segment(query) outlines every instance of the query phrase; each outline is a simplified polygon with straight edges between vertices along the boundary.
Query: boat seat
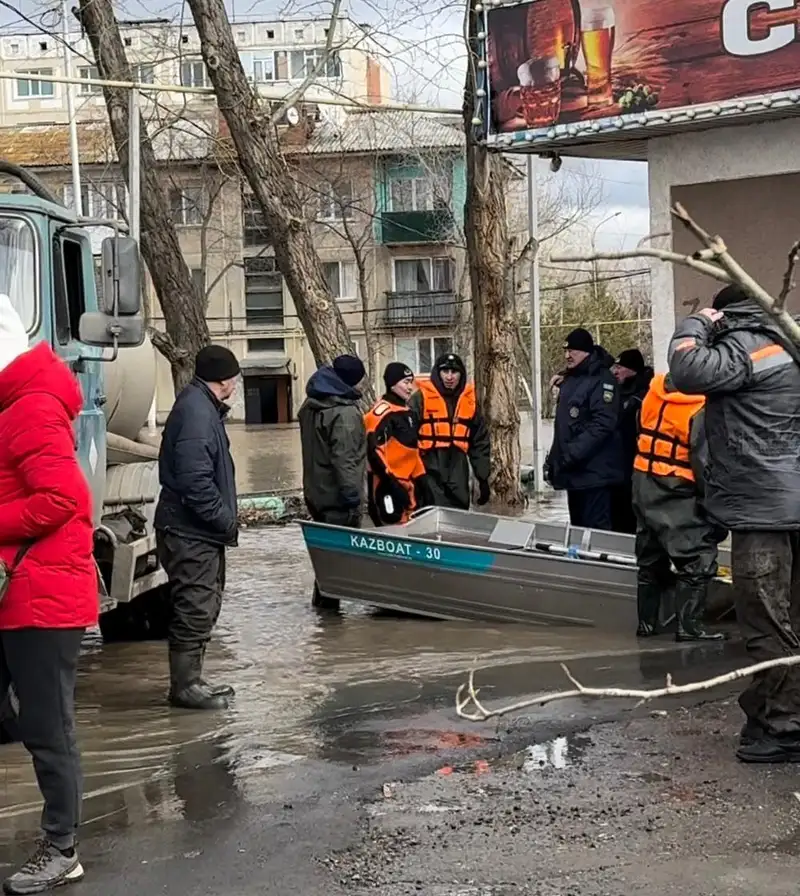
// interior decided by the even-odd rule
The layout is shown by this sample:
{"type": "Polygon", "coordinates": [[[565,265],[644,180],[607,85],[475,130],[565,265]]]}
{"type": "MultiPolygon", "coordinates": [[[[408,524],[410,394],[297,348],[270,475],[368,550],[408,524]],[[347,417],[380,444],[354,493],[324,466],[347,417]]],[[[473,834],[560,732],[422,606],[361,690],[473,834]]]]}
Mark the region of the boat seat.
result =
{"type": "Polygon", "coordinates": [[[509,548],[526,549],[529,544],[535,529],[533,524],[511,519],[499,519],[489,537],[489,544],[500,545],[509,548]]]}

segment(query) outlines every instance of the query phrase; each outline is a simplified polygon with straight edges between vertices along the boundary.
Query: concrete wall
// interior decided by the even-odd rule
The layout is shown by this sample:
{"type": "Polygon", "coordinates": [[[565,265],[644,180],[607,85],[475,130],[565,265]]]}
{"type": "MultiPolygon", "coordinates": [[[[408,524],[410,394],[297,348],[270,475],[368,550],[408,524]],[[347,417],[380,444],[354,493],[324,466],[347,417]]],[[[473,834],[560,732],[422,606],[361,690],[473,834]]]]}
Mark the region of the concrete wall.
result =
{"type": "MultiPolygon", "coordinates": [[[[739,262],[769,289],[778,288],[790,246],[800,235],[800,210],[797,202],[800,186],[800,119],[787,120],[723,128],[650,140],[648,153],[651,234],[672,233],[676,251],[692,251],[699,246],[680,226],[675,227],[669,211],[672,201],[680,201],[703,227],[722,236],[739,262]]],[[[653,344],[656,368],[665,368],[667,346],[677,320],[690,310],[682,303],[697,298],[705,305],[720,285],[708,278],[656,261],[652,264],[653,344]]],[[[668,246],[668,240],[656,240],[653,245],[668,246]]],[[[800,307],[797,296],[793,298],[793,308],[800,307]]]]}

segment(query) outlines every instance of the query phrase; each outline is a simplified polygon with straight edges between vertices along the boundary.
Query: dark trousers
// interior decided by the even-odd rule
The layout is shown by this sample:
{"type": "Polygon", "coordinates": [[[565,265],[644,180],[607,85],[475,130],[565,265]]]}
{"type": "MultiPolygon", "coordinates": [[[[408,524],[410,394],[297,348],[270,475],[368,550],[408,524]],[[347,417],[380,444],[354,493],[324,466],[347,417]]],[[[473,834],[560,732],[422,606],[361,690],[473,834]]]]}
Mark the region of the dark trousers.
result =
{"type": "Polygon", "coordinates": [[[158,558],[169,577],[171,607],[168,637],[170,650],[181,652],[203,651],[210,639],[220,613],[225,582],[225,547],[193,539],[188,539],[174,533],[157,531],[158,558]]]}
{"type": "Polygon", "coordinates": [[[352,528],[361,528],[361,513],[360,509],[346,510],[333,509],[324,511],[317,511],[309,508],[313,521],[333,525],[344,526],[352,528]]]}
{"type": "Polygon", "coordinates": [[[612,504],[611,499],[612,491],[611,487],[593,488],[567,491],[567,495],[570,523],[575,526],[579,526],[610,531],[612,527],[612,504]]]}
{"type": "MultiPolygon", "coordinates": [[[[734,531],[732,535],[732,570],[737,618],[750,660],[754,663],[797,654],[800,650],[800,531],[734,531]]],[[[738,700],[749,720],[756,722],[773,735],[800,736],[800,666],[776,668],[756,675],[738,700]]]]}
{"type": "Polygon", "coordinates": [[[38,785],[44,801],[41,825],[48,840],[62,850],[73,846],[80,821],[82,794],[82,773],[75,729],[75,709],[74,700],[78,661],[84,629],[41,629],[28,628],[0,632],[0,694],[6,694],[12,684],[19,704],[16,733],[31,756],[38,785]]]}
{"type": "Polygon", "coordinates": [[[622,484],[612,487],[611,492],[611,513],[612,531],[619,533],[635,534],[637,529],[637,523],[632,500],[632,482],[629,480],[622,484]]]}

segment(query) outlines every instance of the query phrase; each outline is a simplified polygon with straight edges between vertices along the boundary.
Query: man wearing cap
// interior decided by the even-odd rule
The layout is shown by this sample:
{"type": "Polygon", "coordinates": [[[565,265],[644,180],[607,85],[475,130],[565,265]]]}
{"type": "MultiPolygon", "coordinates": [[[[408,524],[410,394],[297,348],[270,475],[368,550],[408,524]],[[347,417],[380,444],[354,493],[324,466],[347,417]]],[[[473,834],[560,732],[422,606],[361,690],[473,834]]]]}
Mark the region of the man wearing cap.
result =
{"type": "Polygon", "coordinates": [[[435,506],[450,507],[469,510],[471,497],[470,480],[470,465],[477,481],[479,492],[477,504],[482,506],[489,501],[490,449],[489,433],[478,407],[475,386],[468,381],[465,363],[456,353],[445,353],[436,359],[429,380],[420,381],[418,391],[412,396],[410,403],[419,424],[419,447],[427,474],[427,483],[435,506]]]}
{"type": "MultiPolygon", "coordinates": [[[[712,306],[681,320],[669,345],[668,358],[673,383],[682,391],[706,396],[705,421],[709,457],[704,473],[706,514],[731,533],[733,581],[737,618],[752,663],[800,654],[800,412],[800,353],[759,305],[734,284],[716,294],[712,306]]],[[[738,700],[746,718],[737,755],[742,762],[800,762],[800,666],[775,668],[756,675],[738,700]]]]}
{"type": "Polygon", "coordinates": [[[545,477],[555,489],[567,491],[570,520],[573,525],[608,530],[612,529],[612,497],[614,488],[624,481],[621,435],[619,431],[619,387],[610,369],[614,359],[601,347],[596,346],[590,333],[581,327],[570,332],[565,343],[566,367],[557,402],[553,443],[545,463],[545,477]]]}
{"type": "Polygon", "coordinates": [[[387,390],[365,416],[364,421],[367,434],[367,449],[369,497],[368,502],[370,517],[376,526],[406,522],[416,507],[430,502],[426,481],[426,474],[418,446],[417,422],[407,403],[414,390],[414,372],[401,362],[391,362],[385,369],[383,378],[387,390]]]}
{"type": "Polygon", "coordinates": [[[632,505],[632,477],[634,460],[637,453],[639,412],[654,375],[653,368],[647,365],[641,352],[635,348],[622,351],[611,369],[619,384],[620,402],[619,428],[622,442],[624,481],[613,489],[612,498],[612,531],[632,534],[636,533],[636,518],[632,505]]]}
{"type": "Polygon", "coordinates": [[[168,635],[170,675],[169,703],[177,707],[208,710],[226,708],[234,690],[230,686],[210,686],[202,677],[205,652],[221,608],[225,579],[225,548],[236,544],[238,534],[235,471],[224,421],[230,407],[225,403],[233,394],[241,370],[233,352],[220,345],[208,345],[197,353],[194,378],[178,395],[164,427],[159,457],[159,475],[161,491],[154,518],[159,559],[169,577],[172,608],[168,635]]]}

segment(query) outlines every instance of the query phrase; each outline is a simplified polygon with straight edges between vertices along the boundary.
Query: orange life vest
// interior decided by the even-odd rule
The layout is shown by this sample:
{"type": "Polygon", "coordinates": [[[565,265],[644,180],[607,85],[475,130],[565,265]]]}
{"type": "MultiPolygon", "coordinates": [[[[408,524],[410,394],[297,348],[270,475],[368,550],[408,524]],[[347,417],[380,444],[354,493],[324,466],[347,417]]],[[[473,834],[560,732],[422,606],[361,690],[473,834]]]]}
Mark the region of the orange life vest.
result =
{"type": "Polygon", "coordinates": [[[419,448],[422,452],[455,447],[465,452],[469,451],[472,424],[477,412],[476,394],[474,384],[467,383],[459,396],[453,417],[451,421],[446,401],[432,381],[419,381],[419,388],[422,395],[422,410],[419,431],[419,448]]]}
{"type": "Polygon", "coordinates": [[[655,375],[641,406],[637,456],[634,461],[634,469],[657,476],[677,476],[691,482],[695,480],[690,458],[690,430],[692,418],[705,406],[705,396],[689,395],[676,391],[667,391],[665,385],[665,374],[655,375]]]}
{"type": "MultiPolygon", "coordinates": [[[[425,469],[420,456],[419,448],[405,445],[389,433],[386,438],[378,438],[373,450],[378,456],[388,474],[406,490],[409,496],[409,507],[404,511],[400,522],[406,522],[416,506],[414,479],[425,475],[425,469]]],[[[410,415],[411,411],[407,406],[395,405],[382,398],[364,415],[364,423],[369,445],[373,441],[369,439],[390,416],[398,413],[410,415]]],[[[368,453],[369,487],[374,498],[380,478],[372,468],[368,453]]]]}

